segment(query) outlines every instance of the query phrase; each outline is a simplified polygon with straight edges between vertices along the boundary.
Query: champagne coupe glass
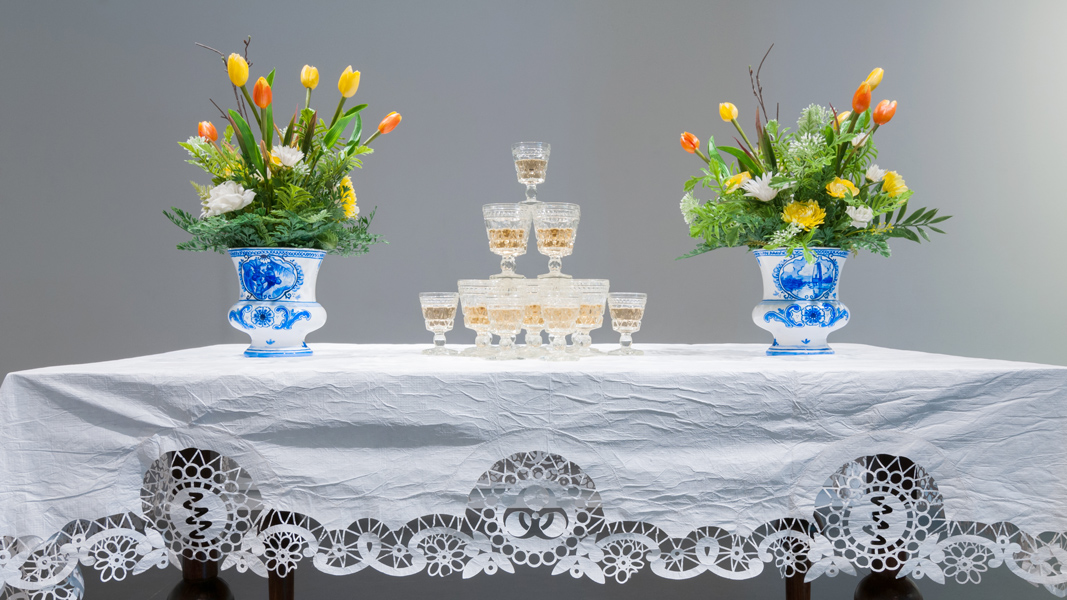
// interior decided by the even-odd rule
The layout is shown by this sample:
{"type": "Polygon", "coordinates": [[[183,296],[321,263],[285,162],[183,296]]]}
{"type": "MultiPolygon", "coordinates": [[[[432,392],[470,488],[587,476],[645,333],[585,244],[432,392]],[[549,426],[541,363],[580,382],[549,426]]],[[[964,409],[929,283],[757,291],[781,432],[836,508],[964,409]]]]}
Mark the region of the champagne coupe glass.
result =
{"type": "Polygon", "coordinates": [[[496,353],[491,345],[492,337],[489,328],[489,318],[486,304],[488,294],[493,290],[493,282],[489,280],[459,280],[458,286],[465,327],[476,332],[475,347],[464,349],[460,354],[464,356],[486,357],[496,353]]]}
{"type": "Polygon", "coordinates": [[[491,332],[499,336],[499,351],[488,358],[494,360],[511,360],[521,358],[514,344],[516,336],[521,332],[525,302],[524,288],[515,283],[504,280],[497,283],[487,297],[487,307],[491,332]]]}
{"type": "Polygon", "coordinates": [[[536,196],[536,184],[544,183],[550,150],[550,144],[542,142],[520,142],[513,144],[512,149],[518,181],[526,186],[526,199],[523,204],[531,205],[539,202],[536,196]]]}
{"type": "Polygon", "coordinates": [[[541,305],[546,328],[550,336],[549,352],[541,359],[551,361],[578,361],[578,357],[566,351],[566,336],[574,332],[581,305],[581,296],[568,280],[555,280],[550,282],[546,280],[541,290],[541,305]]]}
{"type": "Polygon", "coordinates": [[[490,279],[505,278],[524,278],[515,272],[515,258],[526,253],[527,243],[531,220],[531,214],[527,208],[519,204],[485,204],[482,208],[491,251],[501,257],[501,273],[492,275],[490,279]]]}
{"type": "Polygon", "coordinates": [[[524,280],[525,303],[523,319],[523,327],[526,331],[525,336],[525,348],[522,353],[525,358],[532,358],[543,356],[546,350],[542,345],[541,332],[544,328],[544,319],[542,314],[541,297],[541,280],[524,280]]]}
{"type": "Polygon", "coordinates": [[[441,356],[459,354],[454,350],[445,348],[445,333],[452,330],[459,300],[459,294],[454,292],[424,292],[419,294],[420,302],[427,330],[434,332],[434,347],[423,350],[423,354],[441,356]]]}
{"type": "Polygon", "coordinates": [[[533,218],[538,250],[541,254],[549,256],[549,272],[538,276],[541,278],[568,278],[572,276],[560,273],[562,264],[561,258],[572,254],[580,215],[580,208],[577,204],[563,203],[539,203],[533,210],[533,218]]]}
{"type": "Polygon", "coordinates": [[[614,355],[644,355],[643,351],[631,348],[632,341],[631,335],[640,329],[647,296],[645,293],[622,293],[616,292],[608,294],[608,304],[612,322],[612,327],[615,331],[620,333],[620,348],[607,353],[614,355]]]}
{"type": "Polygon", "coordinates": [[[605,306],[609,290],[609,281],[602,279],[576,279],[571,281],[582,298],[575,333],[572,337],[572,345],[571,350],[579,356],[589,356],[602,353],[592,347],[591,331],[599,328],[603,325],[605,306]]]}

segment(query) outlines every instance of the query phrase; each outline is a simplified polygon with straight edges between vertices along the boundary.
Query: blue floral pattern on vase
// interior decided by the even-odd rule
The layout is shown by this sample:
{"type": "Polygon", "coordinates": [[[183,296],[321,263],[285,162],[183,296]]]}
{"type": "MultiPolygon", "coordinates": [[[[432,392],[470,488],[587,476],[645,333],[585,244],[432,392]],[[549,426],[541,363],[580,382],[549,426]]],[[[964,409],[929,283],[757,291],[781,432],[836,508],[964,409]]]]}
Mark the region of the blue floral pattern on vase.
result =
{"type": "Polygon", "coordinates": [[[784,249],[754,251],[761,269],[764,287],[763,301],[752,312],[754,322],[774,335],[774,341],[767,351],[768,355],[791,355],[834,354],[826,340],[829,333],[843,327],[851,317],[849,311],[838,299],[838,287],[841,268],[848,253],[840,249],[814,248],[812,252],[814,260],[809,263],[799,249],[787,255],[784,249]]]}
{"type": "Polygon", "coordinates": [[[306,334],[319,328],[326,322],[326,310],[314,299],[318,270],[326,252],[320,250],[281,248],[236,248],[229,251],[237,272],[239,284],[239,301],[231,307],[228,315],[231,325],[249,335],[252,343],[245,351],[245,355],[251,357],[306,356],[313,354],[304,341],[306,334]]]}
{"type": "Polygon", "coordinates": [[[276,301],[282,299],[290,299],[292,290],[300,286],[303,282],[303,271],[295,262],[275,255],[260,255],[245,258],[240,263],[238,267],[241,286],[243,291],[254,300],[276,301]]]}

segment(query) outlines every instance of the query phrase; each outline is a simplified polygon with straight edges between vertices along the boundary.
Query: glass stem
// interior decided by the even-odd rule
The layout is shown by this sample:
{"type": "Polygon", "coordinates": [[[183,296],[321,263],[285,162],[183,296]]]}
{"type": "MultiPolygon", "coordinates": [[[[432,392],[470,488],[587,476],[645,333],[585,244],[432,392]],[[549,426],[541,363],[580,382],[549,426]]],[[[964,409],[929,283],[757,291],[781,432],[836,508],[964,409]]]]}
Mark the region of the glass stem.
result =
{"type": "Polygon", "coordinates": [[[434,338],[434,345],[439,348],[445,346],[446,337],[444,333],[435,333],[434,338]]]}
{"type": "Polygon", "coordinates": [[[537,202],[537,193],[535,184],[528,184],[526,190],[526,203],[533,203],[537,202]]]}
{"type": "Polygon", "coordinates": [[[550,273],[559,275],[562,265],[562,261],[561,257],[555,256],[550,257],[548,265],[550,273]]]}
{"type": "Polygon", "coordinates": [[[514,275],[516,264],[516,258],[510,255],[502,257],[501,262],[501,266],[502,274],[514,275]]]}
{"type": "Polygon", "coordinates": [[[620,338],[620,346],[624,348],[629,348],[632,343],[632,338],[630,333],[621,333],[620,338]]]}
{"type": "Polygon", "coordinates": [[[500,350],[507,350],[511,349],[514,343],[514,335],[500,335],[500,340],[499,344],[500,350]]]}
{"type": "Polygon", "coordinates": [[[491,334],[486,331],[482,331],[477,333],[475,343],[476,347],[480,348],[484,348],[488,346],[491,342],[491,334]]]}
{"type": "Polygon", "coordinates": [[[542,343],[541,330],[531,331],[533,330],[527,330],[525,336],[525,342],[528,347],[540,347],[542,343]]]}

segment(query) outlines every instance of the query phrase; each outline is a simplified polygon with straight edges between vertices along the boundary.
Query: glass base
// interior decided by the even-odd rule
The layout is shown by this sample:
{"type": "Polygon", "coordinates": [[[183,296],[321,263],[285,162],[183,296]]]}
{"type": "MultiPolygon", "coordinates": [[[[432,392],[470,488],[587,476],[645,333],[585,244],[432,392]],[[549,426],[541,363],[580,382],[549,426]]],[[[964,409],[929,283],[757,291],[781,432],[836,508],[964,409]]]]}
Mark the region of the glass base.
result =
{"type": "Polygon", "coordinates": [[[568,352],[552,352],[550,351],[540,358],[541,360],[554,362],[565,361],[578,361],[580,357],[568,352]]]}
{"type": "Polygon", "coordinates": [[[519,350],[519,352],[522,358],[531,359],[541,358],[546,355],[548,351],[545,346],[525,346],[519,350]]]}
{"type": "Polygon", "coordinates": [[[622,347],[615,350],[605,353],[609,355],[620,356],[637,356],[644,355],[644,351],[635,349],[631,347],[622,347]]]}
{"type": "Polygon", "coordinates": [[[560,278],[571,279],[573,276],[561,273],[553,273],[551,272],[539,275],[538,276],[539,279],[550,278],[560,278]]]}
{"type": "Polygon", "coordinates": [[[460,355],[458,351],[448,348],[440,346],[436,346],[432,348],[425,349],[421,352],[425,355],[438,356],[455,356],[460,355]]]}
{"type": "Polygon", "coordinates": [[[588,346],[585,347],[570,345],[567,350],[568,352],[577,356],[596,356],[606,354],[602,351],[588,346]]]}
{"type": "Polygon", "coordinates": [[[496,347],[488,346],[479,348],[478,346],[467,348],[459,352],[459,356],[466,357],[478,357],[482,358],[494,355],[497,351],[496,347]]]}
{"type": "Polygon", "coordinates": [[[494,354],[486,357],[486,360],[519,360],[523,358],[518,350],[514,348],[506,350],[499,350],[494,354]]]}

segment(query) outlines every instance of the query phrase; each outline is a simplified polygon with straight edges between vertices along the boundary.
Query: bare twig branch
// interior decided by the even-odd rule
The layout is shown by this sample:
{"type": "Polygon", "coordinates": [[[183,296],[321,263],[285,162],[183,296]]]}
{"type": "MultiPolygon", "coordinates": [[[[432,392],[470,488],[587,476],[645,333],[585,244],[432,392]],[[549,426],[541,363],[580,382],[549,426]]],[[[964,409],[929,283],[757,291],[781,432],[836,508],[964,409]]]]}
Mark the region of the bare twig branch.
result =
{"type": "Polygon", "coordinates": [[[218,104],[214,102],[214,100],[209,98],[209,100],[219,111],[222,118],[225,119],[227,118],[227,114],[218,104]]]}
{"type": "Polygon", "coordinates": [[[220,51],[216,49],[203,44],[197,42],[195,45],[212,51],[218,54],[222,59],[225,64],[226,61],[226,56],[220,51]]]}
{"type": "Polygon", "coordinates": [[[248,59],[248,49],[251,38],[250,34],[245,41],[244,39],[244,57],[249,66],[253,65],[248,59]]]}
{"type": "Polygon", "coordinates": [[[754,75],[750,65],[749,67],[750,79],[752,87],[760,108],[763,112],[764,120],[769,120],[762,95],[762,86],[760,80],[760,74],[763,64],[773,47],[773,42],[762,59],[754,75]]]}

